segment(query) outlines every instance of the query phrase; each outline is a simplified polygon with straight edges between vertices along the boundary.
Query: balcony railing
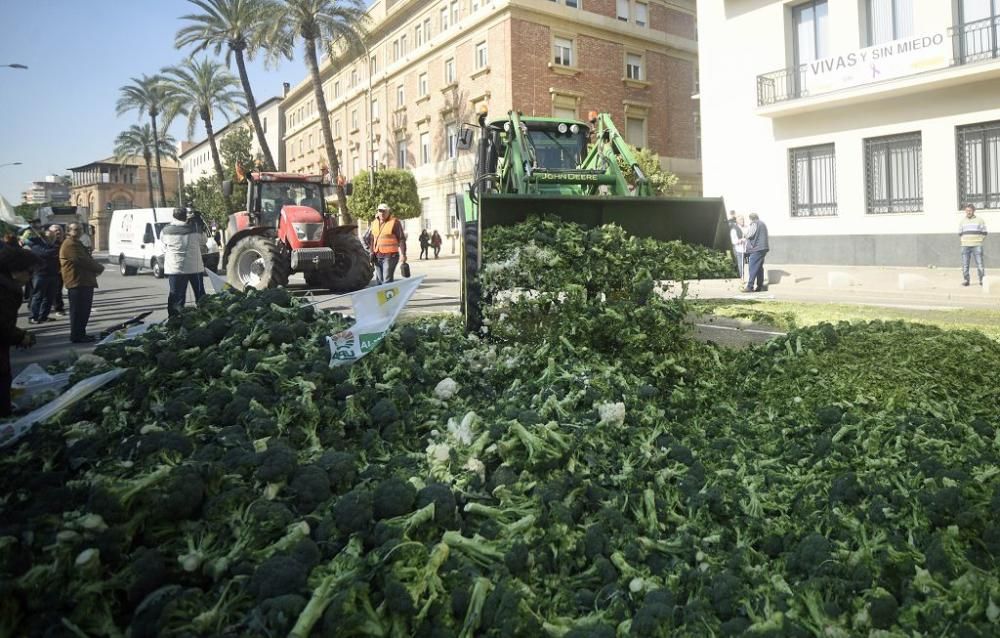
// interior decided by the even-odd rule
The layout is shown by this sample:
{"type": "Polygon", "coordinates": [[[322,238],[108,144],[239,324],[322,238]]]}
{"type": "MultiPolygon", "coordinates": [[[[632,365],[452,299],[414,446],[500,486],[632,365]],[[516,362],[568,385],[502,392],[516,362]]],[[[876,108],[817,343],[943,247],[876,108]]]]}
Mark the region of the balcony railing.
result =
{"type": "MultiPolygon", "coordinates": [[[[948,30],[952,41],[952,52],[951,66],[958,66],[997,59],[1000,59],[1000,16],[994,17],[954,26],[948,30]]],[[[805,97],[826,93],[836,90],[827,88],[818,92],[810,92],[806,64],[801,66],[782,69],[757,76],[757,102],[760,107],[805,97]]]]}

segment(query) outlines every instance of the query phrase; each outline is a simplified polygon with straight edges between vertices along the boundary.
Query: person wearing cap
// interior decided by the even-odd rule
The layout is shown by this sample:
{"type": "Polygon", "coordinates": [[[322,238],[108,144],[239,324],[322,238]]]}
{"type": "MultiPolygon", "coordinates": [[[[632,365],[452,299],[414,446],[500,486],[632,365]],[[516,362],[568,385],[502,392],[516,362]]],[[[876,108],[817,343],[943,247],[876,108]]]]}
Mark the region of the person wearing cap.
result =
{"type": "Polygon", "coordinates": [[[381,202],[377,209],[377,216],[369,229],[364,235],[363,242],[372,255],[375,268],[376,284],[382,284],[394,281],[395,269],[399,263],[406,264],[406,241],[401,221],[391,214],[391,210],[387,204],[381,202]]]}
{"type": "Polygon", "coordinates": [[[31,278],[33,270],[39,267],[39,258],[31,252],[18,248],[3,246],[0,250],[0,417],[10,416],[12,411],[11,396],[12,371],[10,361],[10,347],[30,348],[35,342],[34,336],[26,330],[17,327],[17,316],[23,297],[22,288],[31,278]]]}
{"type": "Polygon", "coordinates": [[[202,254],[207,251],[206,239],[201,229],[198,213],[190,209],[176,208],[173,213],[173,221],[161,231],[161,241],[164,247],[164,273],[168,277],[169,289],[167,307],[169,317],[179,313],[185,304],[188,285],[190,285],[197,303],[205,295],[204,280],[204,265],[202,254]]]}
{"type": "Polygon", "coordinates": [[[80,223],[73,222],[67,226],[67,237],[62,243],[59,254],[63,282],[68,291],[70,323],[70,341],[74,343],[88,343],[96,341],[95,337],[86,334],[86,328],[91,314],[94,292],[97,287],[97,276],[103,272],[104,267],[92,257],[79,238],[84,234],[80,223]]]}

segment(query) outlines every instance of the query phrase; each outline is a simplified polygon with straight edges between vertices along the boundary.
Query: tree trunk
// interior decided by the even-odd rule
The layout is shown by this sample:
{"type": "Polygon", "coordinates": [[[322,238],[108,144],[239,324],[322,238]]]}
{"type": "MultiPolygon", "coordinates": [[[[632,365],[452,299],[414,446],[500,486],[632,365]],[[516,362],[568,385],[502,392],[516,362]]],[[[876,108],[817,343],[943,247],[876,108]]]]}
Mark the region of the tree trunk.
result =
{"type": "Polygon", "coordinates": [[[332,182],[336,185],[338,204],[344,224],[353,223],[353,219],[347,207],[346,196],[344,189],[339,180],[340,172],[340,167],[332,135],[329,117],[320,75],[314,39],[305,39],[305,56],[313,86],[328,162],[330,169],[332,182]]]}
{"type": "Polygon", "coordinates": [[[155,207],[154,195],[152,181],[152,173],[150,163],[151,157],[148,151],[143,155],[145,164],[147,180],[147,184],[150,207],[155,207]]]}
{"type": "Polygon", "coordinates": [[[159,139],[155,112],[151,112],[150,115],[154,137],[154,143],[153,147],[155,155],[155,160],[159,184],[160,207],[166,206],[166,201],[164,184],[159,146],[159,139]]]}
{"type": "Polygon", "coordinates": [[[263,155],[265,164],[265,170],[269,171],[273,171],[277,170],[277,165],[274,160],[267,142],[260,119],[257,107],[247,73],[242,49],[236,48],[234,52],[240,78],[245,95],[248,109],[257,139],[263,155]]]}
{"type": "Polygon", "coordinates": [[[201,111],[201,116],[209,144],[214,166],[220,187],[225,178],[224,171],[221,161],[218,149],[210,115],[207,111],[201,111]]]}

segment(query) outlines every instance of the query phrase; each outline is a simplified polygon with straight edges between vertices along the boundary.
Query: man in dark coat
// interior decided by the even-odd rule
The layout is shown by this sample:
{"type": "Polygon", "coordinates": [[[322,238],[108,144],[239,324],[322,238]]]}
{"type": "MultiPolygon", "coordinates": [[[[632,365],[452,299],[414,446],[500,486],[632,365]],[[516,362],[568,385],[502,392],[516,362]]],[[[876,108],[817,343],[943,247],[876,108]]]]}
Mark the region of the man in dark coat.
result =
{"type": "Polygon", "coordinates": [[[0,418],[10,416],[12,411],[11,394],[12,371],[10,360],[10,347],[31,347],[35,341],[34,336],[16,325],[18,312],[23,298],[23,286],[31,280],[31,271],[39,266],[39,259],[32,253],[20,248],[0,247],[0,418]]]}
{"type": "Polygon", "coordinates": [[[97,277],[105,268],[93,258],[80,240],[84,230],[78,223],[71,223],[67,229],[68,237],[62,244],[59,254],[63,281],[68,291],[70,310],[70,340],[75,343],[88,343],[96,341],[96,337],[86,334],[86,328],[91,314],[94,292],[97,287],[97,277]]]}
{"type": "Polygon", "coordinates": [[[30,314],[29,323],[43,323],[50,320],[49,315],[57,294],[61,293],[60,263],[58,251],[60,247],[56,243],[58,226],[51,226],[43,237],[38,236],[30,238],[28,246],[33,254],[41,260],[41,266],[35,271],[32,281],[33,290],[30,302],[30,314]]]}

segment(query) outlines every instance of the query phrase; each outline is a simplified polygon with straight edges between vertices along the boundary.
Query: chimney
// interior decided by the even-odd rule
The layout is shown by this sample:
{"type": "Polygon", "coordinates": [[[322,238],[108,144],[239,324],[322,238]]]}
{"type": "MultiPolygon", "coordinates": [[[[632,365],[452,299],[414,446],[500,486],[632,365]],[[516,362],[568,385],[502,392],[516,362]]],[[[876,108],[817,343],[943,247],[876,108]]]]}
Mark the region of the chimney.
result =
{"type": "Polygon", "coordinates": [[[290,83],[288,82],[283,82],[283,97],[287,97],[288,94],[290,90],[290,83]]]}

